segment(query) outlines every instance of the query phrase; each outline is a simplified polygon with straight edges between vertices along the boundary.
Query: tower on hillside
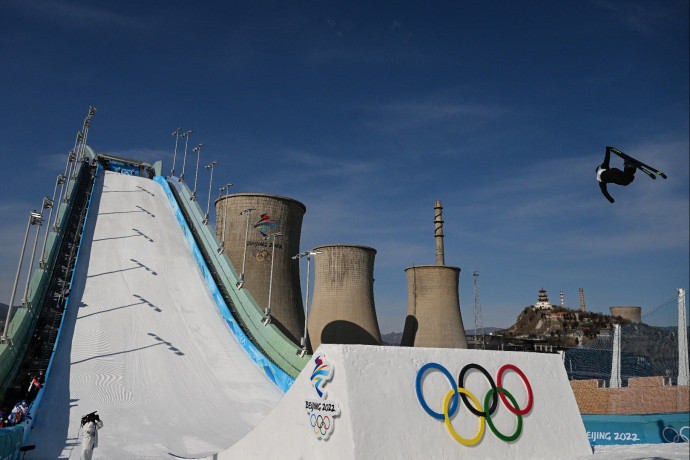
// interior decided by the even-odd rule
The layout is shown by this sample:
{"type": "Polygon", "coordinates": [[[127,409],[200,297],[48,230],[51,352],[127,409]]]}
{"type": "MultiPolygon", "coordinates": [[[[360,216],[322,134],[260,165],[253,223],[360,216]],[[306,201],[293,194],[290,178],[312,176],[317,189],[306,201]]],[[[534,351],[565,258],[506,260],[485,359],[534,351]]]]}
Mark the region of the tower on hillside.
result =
{"type": "Polygon", "coordinates": [[[408,301],[407,314],[401,344],[403,346],[449,348],[467,348],[467,341],[460,311],[459,296],[459,279],[460,267],[446,266],[443,245],[443,231],[442,206],[440,201],[436,201],[434,222],[435,226],[436,252],[436,265],[411,266],[406,269],[408,292],[408,301]]]}
{"type": "Polygon", "coordinates": [[[580,310],[583,312],[585,312],[585,303],[583,291],[583,288],[579,288],[580,302],[580,310]]]}
{"type": "Polygon", "coordinates": [[[539,290],[539,294],[537,304],[536,302],[535,307],[536,309],[547,310],[551,310],[552,308],[552,304],[551,304],[547,295],[547,291],[543,288],[539,290]]]}

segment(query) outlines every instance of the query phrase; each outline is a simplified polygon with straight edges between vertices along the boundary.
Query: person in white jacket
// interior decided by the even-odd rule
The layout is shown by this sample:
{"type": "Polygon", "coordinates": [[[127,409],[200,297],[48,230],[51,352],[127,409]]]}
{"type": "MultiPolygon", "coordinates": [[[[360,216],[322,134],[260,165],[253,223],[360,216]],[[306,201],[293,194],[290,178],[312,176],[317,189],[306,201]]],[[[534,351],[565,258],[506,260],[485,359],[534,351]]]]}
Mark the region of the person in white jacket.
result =
{"type": "Polygon", "coordinates": [[[82,417],[82,435],[81,446],[82,444],[81,460],[92,460],[93,450],[98,444],[98,430],[102,428],[104,424],[100,419],[101,418],[94,412],[82,417]]]}

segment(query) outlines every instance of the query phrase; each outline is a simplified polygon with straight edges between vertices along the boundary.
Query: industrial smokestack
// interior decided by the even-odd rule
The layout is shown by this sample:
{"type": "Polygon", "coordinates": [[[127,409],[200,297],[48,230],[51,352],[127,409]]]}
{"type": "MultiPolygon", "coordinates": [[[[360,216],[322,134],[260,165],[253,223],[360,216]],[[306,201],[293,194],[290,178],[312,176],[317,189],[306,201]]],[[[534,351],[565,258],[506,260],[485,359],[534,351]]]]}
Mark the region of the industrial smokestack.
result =
{"type": "Polygon", "coordinates": [[[269,286],[271,291],[271,320],[285,335],[298,344],[303,333],[304,323],[304,315],[299,276],[299,261],[291,257],[299,252],[302,221],[306,208],[301,202],[285,197],[254,193],[240,193],[220,197],[215,201],[216,211],[216,235],[220,241],[225,227],[224,251],[228,256],[237,273],[241,273],[244,265],[244,281],[243,288],[248,290],[261,308],[265,310],[268,304],[269,286]],[[273,240],[264,238],[276,233],[283,233],[275,238],[275,254],[273,250],[273,240]],[[271,287],[271,265],[273,261],[272,283],[271,287]],[[227,223],[222,221],[227,215],[227,223]]]}
{"type": "Polygon", "coordinates": [[[580,300],[580,310],[583,312],[585,312],[585,303],[584,299],[583,288],[579,288],[580,300]]]}
{"type": "Polygon", "coordinates": [[[450,348],[467,348],[467,341],[461,315],[459,301],[459,275],[461,268],[445,265],[443,244],[442,217],[442,208],[440,200],[435,202],[435,212],[436,265],[411,266],[406,269],[408,292],[408,302],[407,313],[401,345],[406,346],[450,348]]]}
{"type": "Polygon", "coordinates": [[[435,201],[435,217],[434,221],[435,227],[436,256],[436,265],[445,265],[444,248],[443,237],[444,239],[443,230],[442,209],[441,201],[435,201]]]}
{"type": "Polygon", "coordinates": [[[314,265],[315,269],[313,299],[309,315],[308,328],[311,345],[314,350],[322,343],[381,345],[381,337],[375,310],[373,291],[373,273],[376,250],[370,247],[353,245],[325,245],[314,248],[314,252],[322,252],[314,256],[314,265]]]}

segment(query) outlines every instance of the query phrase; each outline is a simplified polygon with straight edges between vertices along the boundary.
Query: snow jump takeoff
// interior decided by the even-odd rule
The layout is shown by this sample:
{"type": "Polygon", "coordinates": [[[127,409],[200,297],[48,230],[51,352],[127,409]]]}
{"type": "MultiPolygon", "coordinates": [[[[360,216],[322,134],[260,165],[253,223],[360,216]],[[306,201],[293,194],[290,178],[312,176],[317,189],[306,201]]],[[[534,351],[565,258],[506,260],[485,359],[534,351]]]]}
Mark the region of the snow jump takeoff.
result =
{"type": "Polygon", "coordinates": [[[614,147],[607,146],[604,162],[597,168],[597,178],[601,191],[611,204],[615,201],[608,192],[606,184],[611,183],[626,186],[633,182],[635,173],[638,169],[646,174],[652,179],[656,179],[655,173],[666,179],[667,177],[664,173],[634,158],[627,155],[614,147]],[[613,152],[624,160],[624,169],[610,168],[610,154],[613,152]]]}

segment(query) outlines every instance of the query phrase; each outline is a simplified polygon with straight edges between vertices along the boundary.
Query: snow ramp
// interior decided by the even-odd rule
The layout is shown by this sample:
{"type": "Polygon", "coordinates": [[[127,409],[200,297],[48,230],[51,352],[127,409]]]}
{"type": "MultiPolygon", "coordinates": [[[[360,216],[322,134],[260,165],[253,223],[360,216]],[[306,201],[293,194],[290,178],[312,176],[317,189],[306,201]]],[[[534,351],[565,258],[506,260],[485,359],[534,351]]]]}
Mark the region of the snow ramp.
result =
{"type": "Polygon", "coordinates": [[[424,458],[539,459],[562,459],[588,457],[592,452],[560,355],[476,350],[365,346],[361,345],[321,345],[275,409],[249,434],[229,449],[212,458],[219,459],[420,459],[424,458]],[[491,395],[493,385],[503,389],[498,392],[507,399],[491,395]],[[458,391],[467,401],[455,396],[458,381],[462,382],[458,391]]]}
{"type": "Polygon", "coordinates": [[[36,449],[26,453],[26,459],[79,458],[80,421],[83,415],[97,411],[104,423],[93,458],[121,459],[142,458],[208,457],[233,445],[265,417],[284,395],[248,356],[221,316],[192,252],[181,231],[163,187],[155,181],[113,172],[100,170],[96,179],[65,316],[48,378],[27,444],[35,445],[36,449]]]}

